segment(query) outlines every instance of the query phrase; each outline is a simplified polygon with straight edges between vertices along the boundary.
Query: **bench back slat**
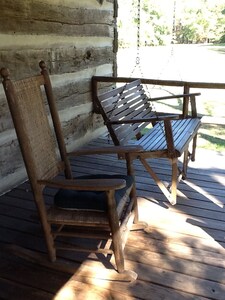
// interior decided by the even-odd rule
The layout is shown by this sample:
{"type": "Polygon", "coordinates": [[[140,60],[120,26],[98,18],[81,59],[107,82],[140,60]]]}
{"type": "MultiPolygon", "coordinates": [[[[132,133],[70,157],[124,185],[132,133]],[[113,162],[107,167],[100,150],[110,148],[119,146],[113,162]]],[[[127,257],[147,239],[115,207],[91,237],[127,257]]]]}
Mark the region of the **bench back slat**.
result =
{"type": "MultiPolygon", "coordinates": [[[[101,111],[101,113],[106,124],[110,121],[126,119],[140,118],[139,119],[150,117],[154,114],[149,100],[145,93],[144,89],[141,83],[140,78],[117,88],[111,90],[102,94],[97,97],[98,105],[101,111]]],[[[107,126],[111,133],[113,139],[116,144],[125,144],[125,143],[138,135],[149,123],[136,123],[132,124],[120,124],[107,126]]]]}
{"type": "Polygon", "coordinates": [[[112,126],[117,137],[119,145],[124,145],[128,142],[133,138],[135,133],[133,131],[132,125],[128,124],[123,124],[118,126],[114,125],[112,126]]]}

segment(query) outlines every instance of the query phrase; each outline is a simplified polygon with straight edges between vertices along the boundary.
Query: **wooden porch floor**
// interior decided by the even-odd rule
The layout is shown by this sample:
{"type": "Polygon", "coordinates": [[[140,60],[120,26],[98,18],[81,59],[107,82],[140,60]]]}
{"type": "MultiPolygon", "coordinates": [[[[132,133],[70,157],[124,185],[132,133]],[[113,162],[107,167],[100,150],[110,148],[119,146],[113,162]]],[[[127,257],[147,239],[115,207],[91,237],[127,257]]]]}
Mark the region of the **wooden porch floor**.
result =
{"type": "MultiPolygon", "coordinates": [[[[177,206],[171,206],[138,161],[135,162],[137,188],[139,205],[140,219],[148,222],[149,226],[147,232],[141,231],[131,232],[125,248],[126,262],[126,268],[133,270],[138,273],[138,279],[132,283],[127,282],[125,278],[114,271],[111,263],[103,256],[63,252],[59,252],[59,258],[55,264],[48,261],[41,229],[36,214],[29,183],[25,183],[0,197],[0,299],[65,300],[79,299],[83,300],[114,299],[118,300],[143,299],[151,300],[214,299],[225,300],[225,214],[224,210],[225,196],[225,172],[224,168],[225,154],[220,154],[198,148],[196,162],[190,164],[187,180],[179,185],[180,193],[177,206]]],[[[83,157],[73,160],[74,172],[78,175],[100,171],[111,173],[126,170],[123,162],[117,160],[116,156],[109,156],[83,157]]],[[[152,160],[152,166],[158,170],[162,177],[169,173],[168,161],[152,160]]],[[[52,199],[51,190],[46,191],[48,202],[52,199]]],[[[92,145],[98,144],[100,140],[92,145]]]]}

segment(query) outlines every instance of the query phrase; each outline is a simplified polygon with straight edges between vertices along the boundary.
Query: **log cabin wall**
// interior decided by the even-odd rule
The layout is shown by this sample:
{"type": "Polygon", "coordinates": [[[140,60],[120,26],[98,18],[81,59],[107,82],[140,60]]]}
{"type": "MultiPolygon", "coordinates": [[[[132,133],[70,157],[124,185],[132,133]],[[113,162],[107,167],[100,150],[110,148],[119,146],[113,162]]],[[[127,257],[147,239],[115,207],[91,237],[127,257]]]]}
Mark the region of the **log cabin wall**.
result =
{"type": "MultiPolygon", "coordinates": [[[[74,149],[100,134],[103,129],[101,116],[92,113],[92,103],[90,89],[90,80],[93,75],[116,75],[116,48],[114,43],[116,35],[116,20],[117,2],[113,0],[13,0],[1,1],[0,36],[0,67],[6,67],[10,69],[12,80],[39,73],[38,62],[43,59],[49,68],[54,91],[57,99],[59,111],[68,150],[74,149]]],[[[0,195],[26,179],[26,174],[4,93],[1,84],[0,89],[0,195]]]]}

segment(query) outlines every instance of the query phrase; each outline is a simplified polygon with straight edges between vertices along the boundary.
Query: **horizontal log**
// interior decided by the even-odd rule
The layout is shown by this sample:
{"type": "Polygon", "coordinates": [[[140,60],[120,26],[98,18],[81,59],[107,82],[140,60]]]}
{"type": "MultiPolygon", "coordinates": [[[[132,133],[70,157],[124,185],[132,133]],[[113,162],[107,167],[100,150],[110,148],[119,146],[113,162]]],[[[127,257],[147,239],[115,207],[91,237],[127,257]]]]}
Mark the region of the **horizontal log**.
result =
{"type": "Polygon", "coordinates": [[[12,129],[14,127],[13,124],[11,117],[9,112],[3,113],[1,111],[0,126],[0,133],[1,133],[8,130],[8,129],[12,129]]]}
{"type": "Polygon", "coordinates": [[[22,0],[16,1],[10,0],[12,1],[4,1],[1,4],[1,18],[4,19],[5,17],[11,21],[12,23],[16,24],[19,19],[23,20],[32,21],[36,21],[38,20],[46,22],[46,21],[55,23],[68,24],[78,25],[89,24],[112,24],[113,14],[113,9],[105,9],[100,6],[95,9],[90,9],[83,7],[71,7],[71,5],[68,5],[67,1],[61,1],[57,3],[49,1],[27,1],[22,0]]]}
{"type": "Polygon", "coordinates": [[[69,36],[97,36],[101,37],[102,36],[109,37],[113,38],[113,30],[110,25],[98,24],[93,24],[75,25],[58,23],[38,21],[28,20],[15,19],[15,23],[7,18],[1,18],[0,26],[2,33],[17,34],[25,33],[34,34],[49,34],[49,33],[53,34],[69,36]]]}
{"type": "Polygon", "coordinates": [[[14,79],[18,79],[35,74],[39,73],[39,68],[38,64],[41,59],[45,61],[48,67],[51,74],[56,74],[71,73],[109,63],[113,64],[114,56],[112,52],[110,47],[98,48],[93,48],[89,47],[87,48],[77,49],[73,46],[74,47],[61,47],[45,49],[24,49],[12,51],[4,50],[0,50],[0,57],[2,62],[4,62],[4,67],[8,67],[14,79]]]}
{"type": "Polygon", "coordinates": [[[97,125],[94,121],[94,116],[91,114],[88,115],[86,114],[82,115],[79,115],[72,119],[71,119],[67,122],[63,122],[63,132],[64,136],[67,140],[72,136],[75,141],[83,136],[85,136],[88,131],[92,131],[93,129],[97,127],[97,125]]]}
{"type": "Polygon", "coordinates": [[[1,46],[0,48],[1,50],[12,49],[16,51],[26,49],[39,49],[64,48],[68,48],[68,49],[72,47],[77,49],[82,48],[93,48],[97,49],[100,48],[112,47],[112,38],[108,37],[90,36],[81,36],[74,38],[74,36],[56,35],[41,35],[19,34],[20,35],[14,34],[12,38],[9,38],[9,34],[0,33],[1,46]]]}
{"type": "Polygon", "coordinates": [[[23,165],[24,165],[21,154],[16,137],[12,132],[10,135],[9,131],[6,131],[0,141],[2,143],[3,138],[9,134],[11,138],[7,140],[2,144],[0,144],[0,167],[1,165],[0,172],[0,177],[8,176],[9,174],[14,173],[23,165]],[[12,162],[14,163],[12,165],[11,161],[12,162]]]}

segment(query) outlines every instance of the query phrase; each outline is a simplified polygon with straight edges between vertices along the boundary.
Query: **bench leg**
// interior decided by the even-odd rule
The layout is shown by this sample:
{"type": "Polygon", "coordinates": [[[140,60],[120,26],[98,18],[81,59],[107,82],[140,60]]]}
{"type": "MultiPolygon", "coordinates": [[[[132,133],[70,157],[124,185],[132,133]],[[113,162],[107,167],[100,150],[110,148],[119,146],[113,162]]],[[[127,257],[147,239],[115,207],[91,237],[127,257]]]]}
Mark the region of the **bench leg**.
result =
{"type": "Polygon", "coordinates": [[[195,161],[195,157],[197,142],[197,134],[196,134],[193,139],[192,146],[192,148],[191,161],[195,161]]]}
{"type": "Polygon", "coordinates": [[[170,202],[172,205],[176,204],[177,192],[177,175],[178,171],[177,166],[178,159],[176,158],[175,158],[171,160],[172,170],[172,176],[170,188],[170,192],[168,189],[164,184],[158,177],[156,174],[147,162],[143,157],[139,156],[139,158],[143,165],[150,175],[154,180],[163,193],[170,202]]]}
{"type": "Polygon", "coordinates": [[[170,201],[172,205],[174,205],[176,204],[177,196],[177,186],[178,170],[178,160],[177,158],[173,158],[172,160],[171,158],[172,172],[172,177],[171,186],[170,191],[171,189],[170,201]]]}
{"type": "Polygon", "coordinates": [[[183,156],[184,154],[183,161],[182,175],[182,179],[185,180],[187,175],[187,170],[189,158],[189,153],[188,148],[186,151],[185,149],[183,156]]]}

